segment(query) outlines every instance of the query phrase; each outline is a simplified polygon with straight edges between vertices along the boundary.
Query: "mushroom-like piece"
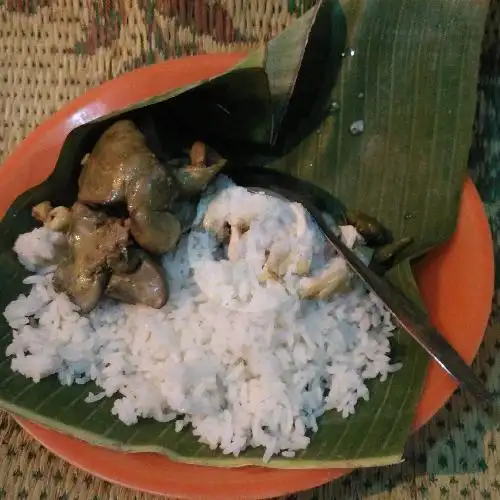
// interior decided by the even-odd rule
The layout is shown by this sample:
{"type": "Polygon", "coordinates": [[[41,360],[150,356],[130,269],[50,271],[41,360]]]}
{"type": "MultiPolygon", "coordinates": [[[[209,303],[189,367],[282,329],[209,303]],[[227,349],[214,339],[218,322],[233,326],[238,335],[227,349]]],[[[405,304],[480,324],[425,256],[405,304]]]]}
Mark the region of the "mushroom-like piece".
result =
{"type": "Polygon", "coordinates": [[[183,198],[189,198],[198,194],[206,188],[211,181],[220,171],[224,166],[226,162],[220,155],[200,141],[196,141],[191,147],[190,156],[191,165],[176,170],[176,177],[180,184],[183,198]]]}
{"type": "Polygon", "coordinates": [[[32,211],[32,215],[38,222],[45,223],[49,216],[49,215],[53,208],[49,201],[45,201],[40,203],[33,207],[32,211]]]}
{"type": "Polygon", "coordinates": [[[230,238],[230,229],[231,227],[229,223],[226,219],[226,215],[221,216],[221,214],[217,209],[217,203],[211,203],[208,207],[203,219],[202,224],[203,229],[212,234],[219,243],[227,243],[230,238]]]}
{"type": "Polygon", "coordinates": [[[389,236],[386,229],[382,225],[381,223],[374,218],[362,212],[356,211],[348,211],[346,214],[346,219],[348,224],[353,226],[363,238],[367,244],[371,244],[375,245],[387,243],[389,240],[389,236]]]}
{"type": "Polygon", "coordinates": [[[333,294],[343,292],[349,289],[350,274],[346,263],[342,258],[338,257],[333,259],[327,268],[317,276],[304,278],[300,281],[299,297],[302,299],[310,299],[317,298],[321,300],[328,300],[333,294]]]}
{"type": "Polygon", "coordinates": [[[306,236],[307,230],[307,221],[304,208],[298,203],[292,203],[291,208],[294,213],[296,221],[295,229],[296,243],[292,248],[287,234],[288,228],[282,238],[276,238],[268,251],[266,262],[263,267],[263,272],[261,276],[261,280],[281,278],[290,270],[295,274],[301,276],[305,275],[309,272],[311,264],[311,252],[310,248],[311,243],[307,240],[305,245],[303,240],[306,236]]]}
{"type": "Polygon", "coordinates": [[[67,207],[61,206],[53,208],[49,201],[43,201],[32,208],[32,216],[39,222],[43,223],[46,228],[58,232],[64,232],[69,228],[71,220],[71,212],[67,207]]]}
{"type": "Polygon", "coordinates": [[[391,262],[395,257],[398,254],[403,250],[407,248],[413,241],[413,237],[403,237],[398,240],[380,247],[374,252],[373,259],[375,263],[382,264],[387,264],[391,262]]]}
{"type": "Polygon", "coordinates": [[[272,244],[267,253],[267,258],[262,270],[262,273],[259,278],[260,281],[265,281],[269,279],[273,279],[275,280],[285,275],[290,261],[290,253],[291,251],[289,243],[285,238],[285,240],[277,239],[272,244]]]}
{"type": "Polygon", "coordinates": [[[229,237],[229,241],[227,249],[227,255],[229,261],[235,261],[241,259],[241,239],[244,233],[248,230],[248,226],[241,224],[234,224],[229,226],[229,232],[228,230],[229,237]]]}
{"type": "Polygon", "coordinates": [[[181,168],[176,171],[176,176],[181,186],[182,194],[183,197],[188,199],[198,194],[204,190],[212,180],[221,170],[225,164],[222,160],[220,163],[207,167],[189,166],[181,168]]]}
{"type": "Polygon", "coordinates": [[[179,230],[180,225],[172,221],[175,217],[169,210],[180,195],[180,186],[173,169],[161,165],[149,148],[143,135],[130,120],[122,120],[115,123],[105,131],[88,157],[80,175],[78,200],[83,203],[94,205],[111,205],[119,203],[126,204],[131,220],[131,232],[136,241],[147,250],[157,253],[167,252],[175,246],[181,234],[179,230]],[[163,234],[167,229],[171,234],[163,234]]]}
{"type": "MultiPolygon", "coordinates": [[[[295,258],[295,274],[302,276],[307,274],[310,270],[312,259],[312,242],[306,240],[306,245],[300,244],[295,250],[296,255],[295,258]]],[[[300,243],[306,236],[308,228],[306,213],[304,207],[298,203],[292,203],[291,207],[296,219],[296,237],[300,243]]]]}
{"type": "Polygon", "coordinates": [[[53,284],[56,291],[66,293],[70,298],[80,309],[84,313],[90,312],[97,304],[104,291],[113,268],[122,263],[122,269],[128,270],[125,264],[129,242],[129,231],[128,222],[120,219],[108,218],[104,213],[92,210],[78,202],[72,206],[71,224],[68,233],[69,256],[59,265],[54,274],[53,284]]]}
{"type": "Polygon", "coordinates": [[[106,295],[112,298],[131,304],[141,304],[158,309],[162,307],[168,299],[169,293],[169,288],[162,269],[144,252],[137,252],[140,262],[138,268],[131,273],[121,275],[113,274],[106,288],[106,295]]]}
{"type": "MultiPolygon", "coordinates": [[[[317,298],[321,300],[328,300],[333,294],[345,292],[350,289],[351,275],[346,261],[341,257],[337,256],[331,260],[328,266],[318,276],[303,278],[300,283],[299,296],[306,299],[317,298]]],[[[345,245],[352,249],[355,245],[359,237],[358,233],[353,226],[341,226],[340,229],[342,239],[345,245]]]]}
{"type": "Polygon", "coordinates": [[[52,209],[49,213],[45,222],[45,227],[54,231],[61,232],[65,232],[69,228],[71,221],[72,216],[70,210],[66,207],[60,206],[52,209]]]}
{"type": "Polygon", "coordinates": [[[206,166],[207,148],[206,144],[200,141],[195,141],[192,146],[190,152],[190,160],[192,166],[206,166]]]}

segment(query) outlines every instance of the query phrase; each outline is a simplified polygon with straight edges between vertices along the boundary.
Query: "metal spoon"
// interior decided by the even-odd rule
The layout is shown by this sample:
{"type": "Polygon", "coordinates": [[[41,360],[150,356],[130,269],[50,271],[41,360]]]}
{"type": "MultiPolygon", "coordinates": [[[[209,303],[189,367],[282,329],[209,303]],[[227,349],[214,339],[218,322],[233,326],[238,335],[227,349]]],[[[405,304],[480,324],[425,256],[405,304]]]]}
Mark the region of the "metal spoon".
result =
{"type": "Polygon", "coordinates": [[[237,182],[252,191],[263,193],[290,201],[301,203],[315,221],[325,236],[343,257],[351,268],[374,294],[378,296],[400,325],[405,330],[434,358],[436,362],[462,386],[479,400],[488,403],[493,403],[500,394],[488,391],[481,380],[440,333],[431,325],[427,315],[420,307],[405,296],[399,289],[377,274],[360,260],[341,240],[330,228],[324,219],[321,212],[307,196],[285,188],[273,185],[271,190],[265,182],[265,177],[253,177],[247,178],[243,175],[238,177],[237,182]]]}

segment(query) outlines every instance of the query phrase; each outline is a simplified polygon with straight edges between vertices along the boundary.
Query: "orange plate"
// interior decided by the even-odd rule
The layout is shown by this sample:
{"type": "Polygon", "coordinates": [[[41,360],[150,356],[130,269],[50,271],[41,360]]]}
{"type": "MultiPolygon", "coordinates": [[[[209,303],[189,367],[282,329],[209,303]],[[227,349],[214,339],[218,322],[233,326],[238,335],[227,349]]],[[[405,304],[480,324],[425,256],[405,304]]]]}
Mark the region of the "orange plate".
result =
{"type": "MultiPolygon", "coordinates": [[[[46,447],[69,462],[104,479],[135,489],[182,498],[259,498],[276,496],[317,486],[346,474],[349,470],[277,470],[254,467],[227,469],[185,465],[156,454],[128,454],[97,447],[45,428],[23,419],[17,419],[21,426],[46,447]]],[[[416,266],[418,282],[433,321],[467,361],[471,362],[479,348],[488,320],[493,290],[493,256],[491,235],[481,201],[471,181],[467,181],[464,187],[457,230],[449,243],[431,253],[416,266]]],[[[242,58],[243,54],[220,54],[199,56],[170,61],[136,70],[90,91],[66,106],[31,133],[0,170],[0,215],[4,213],[19,194],[44,180],[54,167],[63,141],[70,130],[93,119],[159,93],[209,77],[228,69],[242,58]]],[[[433,362],[429,368],[423,395],[416,413],[414,428],[418,428],[428,421],[444,404],[456,387],[453,381],[433,362]]]]}

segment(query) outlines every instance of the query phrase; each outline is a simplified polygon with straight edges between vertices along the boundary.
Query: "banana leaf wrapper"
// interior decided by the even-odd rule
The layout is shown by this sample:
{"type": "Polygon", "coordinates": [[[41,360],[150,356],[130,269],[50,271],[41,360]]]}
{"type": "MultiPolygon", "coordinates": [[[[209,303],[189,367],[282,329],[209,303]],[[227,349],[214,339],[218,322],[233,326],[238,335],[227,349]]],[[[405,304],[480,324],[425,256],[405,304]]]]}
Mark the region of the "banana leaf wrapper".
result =
{"type": "MultiPolygon", "coordinates": [[[[75,199],[81,160],[111,122],[130,117],[146,135],[151,149],[163,162],[175,157],[197,138],[208,142],[228,160],[229,169],[258,166],[289,175],[308,186],[329,207],[337,206],[364,211],[380,220],[396,237],[411,236],[413,241],[387,276],[416,302],[421,300],[411,271],[411,260],[448,239],[454,231],[472,133],[479,59],[488,2],[481,0],[402,0],[328,0],[319,2],[280,35],[252,53],[229,72],[153,98],[73,129],[66,139],[52,175],[45,182],[21,195],[0,222],[0,309],[27,289],[21,282],[26,275],[11,249],[18,234],[32,229],[31,206],[48,198],[55,204],[69,204],[75,199]]],[[[111,398],[90,405],[83,401],[90,390],[98,390],[91,384],[61,387],[54,375],[36,384],[11,370],[5,351],[12,333],[2,317],[0,321],[0,407],[9,411],[94,444],[133,452],[154,451],[184,462],[226,467],[261,464],[263,449],[249,449],[236,458],[213,451],[198,442],[189,429],[176,434],[173,423],[165,424],[146,419],[129,428],[111,414],[111,398]]],[[[356,414],[344,420],[336,411],[325,414],[308,448],[291,459],[276,456],[265,466],[286,468],[359,467],[399,463],[426,376],[427,356],[406,334],[399,332],[393,340],[392,361],[402,361],[404,366],[385,382],[370,382],[370,401],[358,403],[356,414]]]]}

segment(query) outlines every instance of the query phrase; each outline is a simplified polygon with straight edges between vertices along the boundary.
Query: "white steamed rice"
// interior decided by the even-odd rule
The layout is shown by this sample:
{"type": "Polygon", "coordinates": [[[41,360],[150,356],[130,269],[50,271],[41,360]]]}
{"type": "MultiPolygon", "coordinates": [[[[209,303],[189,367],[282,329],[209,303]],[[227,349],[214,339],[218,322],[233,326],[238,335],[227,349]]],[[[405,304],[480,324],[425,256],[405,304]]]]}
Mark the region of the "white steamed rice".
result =
{"type": "MultiPolygon", "coordinates": [[[[360,399],[369,400],[369,392],[364,380],[378,378],[382,381],[400,365],[391,365],[389,340],[394,329],[389,313],[354,278],[352,291],[336,296],[329,301],[299,301],[296,292],[302,279],[288,272],[281,284],[259,285],[257,278],[262,250],[272,235],[280,234],[299,255],[312,259],[314,272],[318,272],[330,256],[321,236],[308,220],[306,228],[296,232],[297,213],[289,204],[233,187],[222,177],[200,201],[197,218],[200,222],[210,202],[215,199],[219,216],[238,217],[254,210],[252,226],[238,250],[242,259],[234,262],[214,259],[214,238],[202,231],[194,231],[182,239],[176,251],[162,258],[171,288],[171,297],[162,311],[105,300],[87,317],[82,316],[64,294],[56,294],[51,283],[53,269],[40,267],[54,257],[49,243],[60,244],[57,236],[40,233],[39,229],[20,237],[15,249],[22,263],[30,269],[40,271],[24,281],[33,286],[27,296],[21,296],[7,306],[4,314],[13,331],[13,339],[7,350],[12,369],[36,381],[55,373],[63,385],[95,381],[101,392],[88,395],[86,402],[96,405],[101,398],[115,396],[112,413],[126,424],[134,424],[141,418],[153,418],[161,422],[174,421],[177,432],[189,424],[193,434],[214,449],[219,447],[223,453],[237,455],[248,446],[265,448],[264,461],[279,453],[288,458],[308,446],[310,431],[316,431],[319,417],[327,410],[339,411],[345,419],[353,413],[360,399]]],[[[352,229],[344,228],[342,234],[351,246],[355,244],[352,229]]]]}

